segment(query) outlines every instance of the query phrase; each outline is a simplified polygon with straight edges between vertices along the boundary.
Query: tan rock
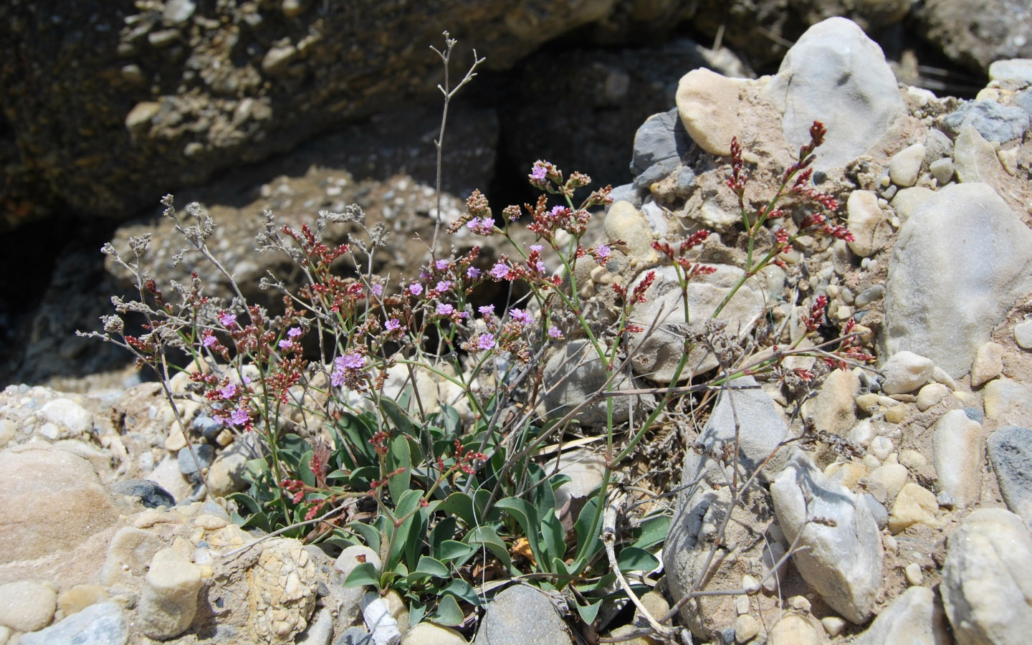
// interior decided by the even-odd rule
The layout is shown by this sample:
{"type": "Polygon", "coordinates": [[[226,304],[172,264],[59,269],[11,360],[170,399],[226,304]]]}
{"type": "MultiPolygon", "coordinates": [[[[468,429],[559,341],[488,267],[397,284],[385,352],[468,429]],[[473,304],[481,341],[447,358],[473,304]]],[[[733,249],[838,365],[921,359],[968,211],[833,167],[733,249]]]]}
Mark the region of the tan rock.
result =
{"type": "Polygon", "coordinates": [[[51,622],[57,606],[57,595],[51,587],[35,581],[17,581],[0,586],[0,624],[21,632],[32,632],[44,628],[51,622]]]}
{"type": "Polygon", "coordinates": [[[65,617],[77,613],[90,606],[107,600],[109,596],[103,587],[89,584],[82,584],[73,587],[61,593],[57,598],[57,604],[65,617]]]}
{"type": "Polygon", "coordinates": [[[971,370],[971,387],[978,387],[997,377],[1001,374],[1003,367],[1004,348],[999,344],[992,342],[988,342],[980,346],[976,353],[971,370]]]}
{"type": "Polygon", "coordinates": [[[137,612],[141,630],[150,638],[164,640],[178,636],[188,629],[197,612],[198,593],[202,585],[200,569],[183,557],[173,548],[160,549],[151,560],[137,612]]]}
{"type": "Polygon", "coordinates": [[[741,80],[732,79],[703,68],[699,68],[688,73],[680,79],[676,96],[676,103],[681,120],[690,137],[705,151],[720,156],[730,156],[732,138],[739,136],[739,94],[745,83],[741,80]]]}
{"type": "Polygon", "coordinates": [[[161,539],[153,532],[132,527],[124,527],[118,531],[110,542],[100,577],[101,583],[107,586],[117,585],[126,575],[140,577],[144,575],[150,562],[162,545],[161,539]]]}
{"type": "Polygon", "coordinates": [[[923,523],[933,527],[938,527],[935,516],[938,509],[938,504],[933,493],[915,483],[909,483],[903,486],[894,503],[889,518],[889,528],[892,533],[896,534],[917,523],[923,523]]]}
{"type": "Polygon", "coordinates": [[[768,645],[819,645],[820,639],[814,626],[805,618],[796,614],[786,614],[771,630],[767,641],[768,645]]]}
{"type": "Polygon", "coordinates": [[[860,380],[853,372],[844,370],[835,370],[828,375],[812,405],[812,418],[817,429],[841,435],[845,433],[857,423],[854,398],[860,391],[860,380]]]}

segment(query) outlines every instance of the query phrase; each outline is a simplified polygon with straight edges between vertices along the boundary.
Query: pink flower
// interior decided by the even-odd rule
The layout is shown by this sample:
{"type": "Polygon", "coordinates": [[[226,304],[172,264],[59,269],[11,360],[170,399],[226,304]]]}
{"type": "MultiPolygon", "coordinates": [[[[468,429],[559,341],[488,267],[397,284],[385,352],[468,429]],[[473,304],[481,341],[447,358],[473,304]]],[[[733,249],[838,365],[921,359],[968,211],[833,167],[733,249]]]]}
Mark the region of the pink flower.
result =
{"type": "Polygon", "coordinates": [[[562,339],[562,333],[557,326],[553,326],[548,329],[548,334],[551,338],[556,339],[562,339]]]}
{"type": "Polygon", "coordinates": [[[543,251],[543,246],[540,244],[535,244],[530,246],[530,250],[533,252],[539,253],[543,251]]]}
{"type": "Polygon", "coordinates": [[[279,341],[278,345],[280,349],[286,350],[290,349],[293,343],[290,339],[283,339],[279,341]]]}
{"type": "Polygon", "coordinates": [[[442,281],[439,281],[435,287],[435,290],[439,292],[447,292],[451,287],[451,282],[446,280],[442,281]]]}
{"type": "Polygon", "coordinates": [[[221,388],[220,393],[222,399],[226,400],[230,399],[234,397],[236,393],[236,386],[231,383],[224,386],[226,387],[221,388]]]}
{"type": "Polygon", "coordinates": [[[236,322],[236,315],[228,313],[224,313],[219,316],[219,321],[224,327],[229,327],[233,326],[236,322]]]}
{"type": "Polygon", "coordinates": [[[202,341],[202,345],[207,348],[211,348],[218,343],[217,339],[210,330],[206,330],[202,341]]]}
{"type": "Polygon", "coordinates": [[[238,408],[230,415],[230,422],[234,425],[242,425],[246,424],[249,420],[249,416],[247,410],[243,408],[238,408]]]}
{"type": "Polygon", "coordinates": [[[480,335],[477,341],[477,348],[481,350],[489,350],[495,347],[496,344],[494,335],[489,333],[485,333],[480,335]]]}
{"type": "Polygon", "coordinates": [[[597,258],[602,261],[606,261],[610,257],[611,251],[610,247],[601,243],[597,248],[596,251],[597,258]]]}
{"type": "Polygon", "coordinates": [[[437,305],[436,313],[443,316],[451,316],[454,312],[454,307],[450,304],[442,303],[437,305]]]}
{"type": "Polygon", "coordinates": [[[377,297],[381,297],[383,293],[383,284],[373,284],[370,290],[372,294],[377,297]]]}
{"type": "Polygon", "coordinates": [[[543,162],[539,161],[534,164],[531,173],[529,177],[532,184],[541,184],[547,179],[547,169],[543,162]]]}
{"type": "Polygon", "coordinates": [[[534,320],[532,315],[521,309],[511,309],[509,313],[512,319],[527,325],[532,324],[534,320]]]}
{"type": "Polygon", "coordinates": [[[480,306],[478,309],[479,313],[484,317],[489,317],[494,315],[494,305],[489,304],[489,305],[480,306]]]}
{"type": "Polygon", "coordinates": [[[290,339],[295,339],[301,336],[303,332],[302,332],[301,328],[297,327],[293,327],[288,330],[287,334],[290,339]]]}
{"type": "Polygon", "coordinates": [[[412,283],[408,289],[411,294],[415,296],[419,296],[423,292],[423,288],[421,284],[417,283],[412,283]]]}
{"type": "Polygon", "coordinates": [[[448,260],[437,260],[435,263],[435,267],[440,271],[444,271],[448,269],[449,265],[450,264],[448,260]]]}
{"type": "Polygon", "coordinates": [[[480,268],[472,267],[472,266],[467,269],[466,274],[470,279],[476,279],[480,276],[481,272],[480,268]]]}
{"type": "Polygon", "coordinates": [[[504,280],[508,278],[510,270],[509,265],[503,261],[498,261],[490,271],[491,276],[498,280],[504,280]]]}
{"type": "Polygon", "coordinates": [[[397,331],[400,327],[400,322],[396,318],[392,318],[385,323],[385,329],[389,332],[397,331]]]}
{"type": "Polygon", "coordinates": [[[363,368],[366,364],[366,357],[358,353],[350,353],[339,357],[335,361],[335,365],[339,368],[343,369],[356,370],[363,368]]]}

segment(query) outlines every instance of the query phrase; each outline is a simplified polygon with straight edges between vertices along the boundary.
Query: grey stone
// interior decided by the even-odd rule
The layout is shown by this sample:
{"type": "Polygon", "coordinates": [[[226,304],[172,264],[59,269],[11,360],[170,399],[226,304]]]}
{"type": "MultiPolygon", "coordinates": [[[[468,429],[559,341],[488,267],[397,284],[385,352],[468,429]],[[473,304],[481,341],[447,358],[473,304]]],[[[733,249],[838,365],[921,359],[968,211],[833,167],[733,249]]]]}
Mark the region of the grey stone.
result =
{"type": "Polygon", "coordinates": [[[858,308],[862,308],[880,299],[884,296],[885,290],[884,285],[879,284],[868,288],[861,292],[856,298],[854,302],[858,308]]]}
{"type": "MultiPolygon", "coordinates": [[[[548,359],[542,376],[546,387],[545,404],[549,419],[561,419],[605,385],[611,375],[588,340],[574,340],[567,343],[548,359]]],[[[605,426],[607,422],[607,399],[600,398],[579,411],[574,418],[584,426],[605,426]]],[[[635,397],[619,396],[613,399],[613,423],[623,423],[629,419],[631,407],[635,402],[635,397]]],[[[613,390],[628,389],[632,387],[631,381],[623,376],[617,376],[612,385],[613,390]]]]}
{"type": "Polygon", "coordinates": [[[810,141],[809,130],[814,120],[820,120],[829,129],[825,143],[817,152],[816,169],[821,170],[842,167],[865,152],[888,131],[889,127],[907,111],[895,79],[880,47],[866,36],[856,24],[844,18],[831,18],[809,28],[786,54],[778,73],[764,90],[783,114],[782,126],[786,141],[795,148],[810,141]]]}
{"type": "Polygon", "coordinates": [[[335,645],[374,645],[371,634],[359,627],[350,627],[342,633],[335,645]]]}
{"type": "Polygon", "coordinates": [[[929,129],[925,136],[924,145],[926,150],[925,163],[930,164],[938,160],[951,157],[953,149],[953,142],[946,134],[937,129],[929,129]]]}
{"type": "Polygon", "coordinates": [[[646,170],[635,178],[634,185],[639,192],[646,192],[652,184],[659,182],[678,170],[680,163],[677,159],[668,159],[652,165],[646,170]]]}
{"type": "Polygon", "coordinates": [[[209,467],[214,459],[214,448],[209,444],[194,444],[192,453],[189,447],[181,449],[178,453],[178,463],[180,471],[183,475],[192,480],[199,480],[199,471],[209,467]],[[193,457],[196,452],[196,459],[193,457]]]}
{"type": "Polygon", "coordinates": [[[148,508],[156,508],[160,506],[173,507],[176,502],[172,495],[158,484],[150,480],[141,479],[119,481],[111,486],[112,493],[138,498],[141,504],[148,508]]]}
{"type": "Polygon", "coordinates": [[[989,74],[990,80],[1007,81],[1015,81],[1021,83],[1032,84],[1032,60],[1028,59],[1011,59],[1009,60],[998,60],[989,65],[989,74]]]}
{"type": "Polygon", "coordinates": [[[952,641],[947,631],[945,616],[940,605],[936,600],[934,592],[926,587],[915,586],[908,589],[883,610],[869,628],[854,641],[854,645],[884,645],[895,643],[913,645],[949,645],[952,641]]]}
{"type": "Polygon", "coordinates": [[[634,183],[629,184],[625,184],[615,187],[610,194],[613,200],[613,204],[622,201],[630,202],[636,209],[642,207],[642,199],[634,183]]]}
{"type": "Polygon", "coordinates": [[[518,584],[506,589],[495,596],[487,606],[486,612],[472,645],[563,645],[571,643],[569,632],[565,624],[556,611],[552,601],[542,592],[526,585],[518,584]]]}
{"type": "Polygon", "coordinates": [[[789,543],[799,540],[798,545],[804,548],[793,555],[793,562],[804,579],[838,613],[855,624],[864,623],[870,615],[882,583],[882,540],[877,524],[866,502],[843,486],[832,482],[800,455],[781,472],[770,486],[777,519],[789,543]],[[829,523],[813,521],[815,517],[830,519],[829,523]]]}
{"type": "Polygon", "coordinates": [[[976,505],[980,499],[982,471],[984,463],[983,434],[982,426],[969,418],[962,410],[952,410],[941,417],[933,427],[933,457],[938,483],[939,490],[949,495],[954,505],[962,508],[976,505]]]}
{"type": "Polygon", "coordinates": [[[199,433],[213,443],[217,437],[225,427],[221,422],[205,414],[198,414],[192,420],[190,426],[193,431],[199,433]]]}
{"type": "Polygon", "coordinates": [[[295,639],[295,644],[316,645],[328,645],[332,639],[333,635],[333,617],[328,609],[322,608],[310,622],[306,630],[295,639]]]}
{"type": "Polygon", "coordinates": [[[980,408],[974,407],[966,407],[962,410],[968,418],[981,424],[984,420],[984,412],[980,408]]]}
{"type": "MultiPolygon", "coordinates": [[[[647,302],[634,306],[630,317],[642,325],[643,331],[628,334],[629,347],[636,347],[643,342],[639,355],[642,361],[633,363],[636,372],[658,382],[667,383],[671,381],[684,352],[685,316],[681,288],[674,267],[666,266],[655,270],[655,281],[647,291],[647,302]],[[653,320],[658,320],[657,328],[648,336],[647,331],[653,320]]],[[[742,269],[727,265],[711,265],[716,269],[716,273],[694,277],[688,286],[689,311],[691,319],[691,331],[703,333],[713,313],[730,290],[743,275],[742,269]]],[[[728,323],[722,332],[733,337],[763,313],[764,305],[762,287],[753,278],[744,284],[716,319],[728,323]]],[[[685,380],[694,375],[712,369],[718,365],[716,358],[702,341],[693,346],[679,380],[685,380]]],[[[642,272],[628,288],[629,292],[642,281],[647,273],[642,272]]]]}
{"type": "Polygon", "coordinates": [[[935,161],[930,164],[929,169],[933,176],[940,185],[944,185],[948,183],[952,180],[955,170],[953,160],[949,158],[943,158],[935,161]]]}
{"type": "Polygon", "coordinates": [[[991,187],[984,184],[951,184],[941,189],[922,203],[902,227],[894,247],[886,286],[885,321],[879,341],[884,356],[907,350],[929,358],[953,377],[960,377],[969,371],[976,352],[1013,302],[1032,288],[1032,233],[991,187]]]}
{"type": "Polygon", "coordinates": [[[678,163],[682,156],[687,153],[692,143],[682,125],[676,108],[669,111],[651,116],[639,128],[634,138],[633,156],[630,165],[631,174],[638,176],[654,165],[672,160],[678,163]]]}
{"type": "Polygon", "coordinates": [[[1032,630],[1032,541],[1027,527],[1017,515],[1003,509],[992,508],[977,510],[968,515],[948,539],[940,589],[945,610],[959,644],[1026,643],[1032,630]]]}
{"type": "Polygon", "coordinates": [[[1008,426],[996,430],[988,439],[988,454],[998,479],[1001,491],[1008,508],[1027,522],[1032,523],[1032,429],[1016,426],[1008,426]]]}
{"type": "Polygon", "coordinates": [[[1013,99],[1013,104],[1019,107],[1032,116],[1032,89],[1028,89],[1015,95],[1013,99]]]}
{"type": "Polygon", "coordinates": [[[128,640],[127,623],[120,605],[113,602],[102,602],[90,606],[41,631],[22,635],[20,641],[21,645],[125,645],[128,640]]]}
{"type": "Polygon", "coordinates": [[[915,3],[910,17],[917,34],[953,61],[978,74],[984,74],[993,62],[1003,59],[1032,57],[1032,12],[1028,11],[1027,3],[1010,0],[937,0],[933,2],[915,3]]]}
{"type": "Polygon", "coordinates": [[[1024,321],[1024,322],[1017,324],[1014,329],[1014,335],[1016,343],[1023,349],[1027,350],[1032,349],[1032,321],[1024,321]]]}
{"type": "Polygon", "coordinates": [[[163,13],[163,17],[168,23],[176,25],[186,22],[193,14],[196,9],[196,4],[191,0],[169,0],[165,5],[163,13]]]}
{"type": "Polygon", "coordinates": [[[955,135],[959,135],[963,127],[970,125],[987,141],[1003,143],[1021,137],[1029,125],[1029,114],[1017,107],[1005,106],[990,100],[977,100],[963,105],[954,112],[944,117],[943,123],[948,130],[955,135]]]}
{"type": "Polygon", "coordinates": [[[889,516],[888,509],[870,493],[865,493],[863,497],[879,529],[883,529],[888,526],[889,516]]]}

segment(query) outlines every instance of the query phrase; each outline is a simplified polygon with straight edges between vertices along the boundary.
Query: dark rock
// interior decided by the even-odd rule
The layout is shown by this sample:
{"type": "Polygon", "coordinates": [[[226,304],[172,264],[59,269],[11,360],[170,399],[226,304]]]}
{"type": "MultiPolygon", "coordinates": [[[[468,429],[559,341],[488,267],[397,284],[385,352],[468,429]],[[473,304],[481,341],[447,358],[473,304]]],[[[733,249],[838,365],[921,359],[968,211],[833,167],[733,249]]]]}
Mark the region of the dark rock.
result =
{"type": "Polygon", "coordinates": [[[995,101],[979,100],[967,103],[943,119],[944,126],[955,135],[958,135],[963,127],[971,124],[985,140],[1003,143],[1021,137],[1029,125],[1029,114],[1017,107],[1001,105],[995,101]]]}
{"type": "Polygon", "coordinates": [[[1032,429],[1016,426],[1009,426],[999,429],[990,436],[987,443],[989,457],[997,476],[1003,496],[1008,508],[1027,522],[1032,520],[1032,429]]]}
{"type": "Polygon", "coordinates": [[[983,75],[991,62],[1003,59],[1032,57],[1032,8],[1027,0],[929,0],[922,3],[917,3],[912,14],[917,32],[928,42],[942,50],[949,59],[983,75]]]}
{"type": "Polygon", "coordinates": [[[634,144],[630,170],[632,175],[640,175],[654,165],[671,160],[678,162],[688,151],[692,143],[679,117],[677,108],[651,116],[638,129],[634,138],[634,144]]]}
{"type": "Polygon", "coordinates": [[[113,493],[139,498],[140,503],[149,508],[156,508],[160,506],[173,507],[176,502],[172,495],[157,483],[147,479],[133,479],[115,483],[111,488],[113,493]]]}

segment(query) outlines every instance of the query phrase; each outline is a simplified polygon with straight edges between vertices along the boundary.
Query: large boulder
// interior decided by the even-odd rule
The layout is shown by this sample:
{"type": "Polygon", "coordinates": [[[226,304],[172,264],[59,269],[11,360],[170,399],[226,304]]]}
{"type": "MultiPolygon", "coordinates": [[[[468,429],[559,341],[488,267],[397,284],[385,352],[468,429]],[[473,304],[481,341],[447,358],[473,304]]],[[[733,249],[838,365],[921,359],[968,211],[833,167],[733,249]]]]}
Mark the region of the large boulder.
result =
{"type": "Polygon", "coordinates": [[[1032,289],[1032,233],[996,192],[985,183],[947,185],[924,201],[903,225],[892,252],[885,299],[885,322],[880,340],[883,357],[907,350],[928,358],[956,379],[969,371],[978,348],[989,339],[990,332],[1016,300],[1032,289]]]}
{"type": "Polygon", "coordinates": [[[1032,7],[1027,0],[928,0],[917,4],[913,13],[915,27],[922,37],[937,47],[951,60],[983,75],[991,63],[997,60],[1015,58],[1032,58],[1032,38],[1027,37],[1032,31],[1032,7]]]}

